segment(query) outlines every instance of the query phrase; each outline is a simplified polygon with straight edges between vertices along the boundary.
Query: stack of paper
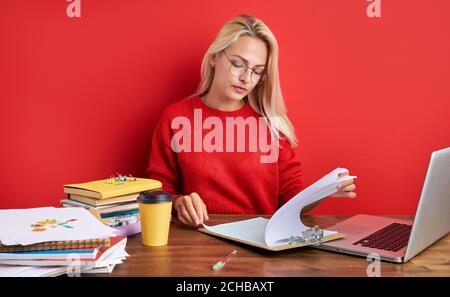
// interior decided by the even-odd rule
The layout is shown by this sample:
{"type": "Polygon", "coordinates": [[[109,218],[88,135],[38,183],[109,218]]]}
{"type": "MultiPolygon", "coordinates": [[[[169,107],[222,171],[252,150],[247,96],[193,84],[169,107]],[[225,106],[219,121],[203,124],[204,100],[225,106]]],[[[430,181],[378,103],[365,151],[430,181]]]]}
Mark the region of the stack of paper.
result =
{"type": "Polygon", "coordinates": [[[110,273],[116,264],[120,264],[128,255],[125,250],[127,237],[117,236],[116,230],[103,224],[84,208],[59,208],[47,207],[45,208],[6,210],[0,210],[0,224],[5,227],[0,230],[0,276],[53,276],[67,273],[73,275],[84,273],[110,273]]]}
{"type": "Polygon", "coordinates": [[[66,273],[66,267],[45,267],[23,266],[0,265],[0,277],[47,277],[58,276],[66,273]]]}

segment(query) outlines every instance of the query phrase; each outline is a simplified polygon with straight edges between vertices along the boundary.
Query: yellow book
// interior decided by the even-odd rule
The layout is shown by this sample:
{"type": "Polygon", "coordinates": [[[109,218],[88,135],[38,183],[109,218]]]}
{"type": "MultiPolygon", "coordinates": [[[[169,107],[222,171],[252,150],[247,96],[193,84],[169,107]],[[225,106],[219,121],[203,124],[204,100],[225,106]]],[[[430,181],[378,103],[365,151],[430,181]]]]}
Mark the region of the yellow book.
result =
{"type": "Polygon", "coordinates": [[[122,203],[131,202],[136,202],[137,199],[139,195],[139,193],[135,193],[129,195],[121,196],[105,199],[99,199],[78,195],[70,194],[69,197],[70,200],[80,202],[95,207],[122,203]]]}
{"type": "Polygon", "coordinates": [[[121,196],[147,191],[154,190],[162,188],[162,183],[157,180],[141,178],[134,178],[133,179],[129,179],[120,182],[116,180],[107,179],[75,184],[70,184],[64,185],[64,193],[89,197],[97,199],[104,199],[121,196]]]}

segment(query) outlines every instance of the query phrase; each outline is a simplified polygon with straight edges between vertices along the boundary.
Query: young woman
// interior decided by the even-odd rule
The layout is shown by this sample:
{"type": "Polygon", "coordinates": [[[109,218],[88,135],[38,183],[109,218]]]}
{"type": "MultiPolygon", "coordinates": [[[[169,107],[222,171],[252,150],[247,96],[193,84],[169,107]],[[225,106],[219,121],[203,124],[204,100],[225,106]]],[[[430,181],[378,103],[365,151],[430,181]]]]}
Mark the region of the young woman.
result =
{"type": "MultiPolygon", "coordinates": [[[[293,127],[287,116],[279,81],[278,66],[278,44],[272,32],[261,20],[242,14],[223,26],[205,54],[201,67],[201,80],[197,93],[190,97],[170,105],[164,110],[155,129],[148,172],[149,177],[161,181],[165,190],[175,195],[173,206],[174,213],[182,223],[195,226],[208,220],[208,213],[259,214],[272,214],[302,189],[300,161],[296,160],[293,148],[297,143],[293,127]]],[[[335,197],[356,197],[353,179],[338,185],[335,197]]],[[[302,211],[308,212],[321,202],[316,202],[302,211]]]]}

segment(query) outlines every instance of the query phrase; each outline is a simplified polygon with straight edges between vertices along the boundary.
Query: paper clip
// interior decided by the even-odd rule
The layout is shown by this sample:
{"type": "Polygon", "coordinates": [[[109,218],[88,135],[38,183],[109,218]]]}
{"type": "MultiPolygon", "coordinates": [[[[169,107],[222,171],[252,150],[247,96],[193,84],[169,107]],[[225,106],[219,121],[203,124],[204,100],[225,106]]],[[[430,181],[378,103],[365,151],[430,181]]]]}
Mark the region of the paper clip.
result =
{"type": "Polygon", "coordinates": [[[118,176],[111,175],[107,182],[107,184],[121,185],[128,181],[136,181],[137,179],[130,174],[126,176],[118,173],[115,174],[118,176]]]}
{"type": "Polygon", "coordinates": [[[293,244],[312,245],[316,246],[320,245],[320,244],[323,239],[323,230],[318,227],[320,226],[314,226],[314,227],[307,229],[302,232],[302,235],[296,236],[291,236],[289,242],[289,244],[293,244]]]}
{"type": "Polygon", "coordinates": [[[137,179],[130,174],[128,176],[127,174],[126,180],[129,181],[136,181],[137,179]]]}

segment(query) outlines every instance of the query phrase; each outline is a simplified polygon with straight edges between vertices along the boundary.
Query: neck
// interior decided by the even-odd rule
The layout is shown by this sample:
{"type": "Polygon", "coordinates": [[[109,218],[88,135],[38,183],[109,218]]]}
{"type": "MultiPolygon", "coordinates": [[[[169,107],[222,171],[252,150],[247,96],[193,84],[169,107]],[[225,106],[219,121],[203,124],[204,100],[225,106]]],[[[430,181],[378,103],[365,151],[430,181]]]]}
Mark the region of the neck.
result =
{"type": "Polygon", "coordinates": [[[201,98],[204,103],[210,107],[218,110],[228,112],[232,111],[236,111],[242,108],[245,104],[245,100],[221,99],[224,98],[215,94],[210,90],[210,92],[202,97],[201,98]]]}

